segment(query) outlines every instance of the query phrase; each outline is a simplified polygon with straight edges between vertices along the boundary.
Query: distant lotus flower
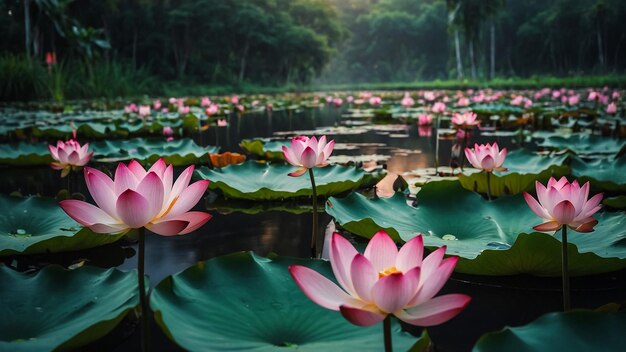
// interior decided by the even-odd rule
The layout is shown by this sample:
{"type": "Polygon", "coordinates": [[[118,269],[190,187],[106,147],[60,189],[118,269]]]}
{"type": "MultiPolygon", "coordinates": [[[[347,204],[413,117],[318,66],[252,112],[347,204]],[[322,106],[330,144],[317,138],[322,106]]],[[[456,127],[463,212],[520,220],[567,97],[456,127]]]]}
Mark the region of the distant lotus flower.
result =
{"type": "Polygon", "coordinates": [[[208,213],[191,211],[207,189],[209,181],[203,180],[188,185],[195,167],[189,166],[173,184],[173,166],[166,166],[164,159],[159,159],[147,172],[135,159],[127,166],[121,162],[118,166],[113,180],[99,170],[87,167],[84,172],[87,186],[97,206],[78,200],[66,200],[59,203],[67,214],[79,223],[98,233],[117,233],[144,227],[157,234],[167,236],[190,233],[205,223],[212,217],[208,213]]]}
{"type": "Polygon", "coordinates": [[[215,104],[214,104],[209,105],[205,110],[205,112],[207,116],[211,116],[219,112],[219,105],[215,104]]]}
{"type": "Polygon", "coordinates": [[[331,96],[327,96],[325,98],[327,104],[328,102],[328,104],[332,103],[334,98],[331,96]]]}
{"type": "Polygon", "coordinates": [[[340,107],[343,103],[343,99],[339,98],[334,98],[332,102],[336,107],[340,107]]]}
{"type": "Polygon", "coordinates": [[[379,231],[369,242],[364,254],[360,254],[347,240],[337,233],[332,234],[330,246],[330,263],[339,286],[324,276],[307,267],[291,264],[289,271],[297,284],[307,297],[322,307],[340,312],[351,323],[360,326],[369,326],[381,322],[391,314],[408,324],[426,327],[441,324],[453,318],[469,304],[471,297],[461,294],[450,294],[434,297],[449,279],[458,260],[458,256],[443,259],[446,247],[441,247],[423,259],[423,240],[421,234],[410,240],[399,250],[391,238],[383,231],[379,231]]]}
{"type": "Polygon", "coordinates": [[[169,137],[173,136],[174,132],[172,128],[170,126],[166,126],[164,127],[162,132],[164,136],[169,137]]]}
{"type": "Polygon", "coordinates": [[[162,111],[164,113],[168,113],[169,111],[169,109],[167,108],[162,108],[161,112],[162,111]]]}
{"type": "Polygon", "coordinates": [[[613,100],[614,99],[616,100],[619,99],[621,95],[619,91],[614,91],[611,96],[613,100]]]}
{"type": "Polygon", "coordinates": [[[444,103],[440,102],[435,102],[437,103],[434,103],[431,109],[433,113],[437,113],[437,114],[445,112],[446,106],[444,103]]]}
{"type": "Polygon", "coordinates": [[[505,160],[507,152],[507,148],[500,150],[496,142],[492,145],[488,144],[475,145],[473,149],[465,148],[465,155],[473,167],[489,172],[496,171],[506,171],[507,169],[501,166],[505,160]]]}
{"type": "Polygon", "coordinates": [[[238,111],[243,113],[245,110],[245,109],[244,105],[240,104],[239,103],[236,107],[236,108],[238,111]]]}
{"type": "Polygon", "coordinates": [[[166,142],[170,142],[175,140],[173,136],[170,136],[166,138],[166,142]]]}
{"type": "Polygon", "coordinates": [[[590,91],[588,96],[587,99],[589,101],[594,101],[598,100],[599,95],[598,94],[598,93],[594,91],[590,91]]]}
{"type": "Polygon", "coordinates": [[[432,135],[432,127],[428,125],[424,125],[426,126],[418,126],[418,135],[421,137],[431,137],[432,135]]]}
{"type": "Polygon", "coordinates": [[[540,182],[536,182],[537,201],[529,194],[525,191],[524,196],[532,211],[547,222],[533,227],[536,231],[556,231],[565,225],[579,232],[592,232],[593,228],[598,222],[593,218],[593,214],[599,210],[603,194],[598,194],[587,200],[589,193],[589,181],[580,187],[576,180],[570,184],[564,176],[558,181],[551,177],[546,188],[540,182]]]}
{"type": "Polygon", "coordinates": [[[410,97],[409,93],[405,93],[405,94],[402,100],[401,101],[401,105],[405,108],[409,108],[414,105],[414,100],[410,97]]]}
{"type": "Polygon", "coordinates": [[[348,96],[346,99],[347,103],[351,104],[353,102],[354,98],[353,96],[348,96]]]}
{"type": "Polygon", "coordinates": [[[211,105],[211,99],[210,101],[209,97],[203,97],[201,100],[201,105],[202,107],[206,107],[210,105],[211,105]]]}
{"type": "Polygon", "coordinates": [[[360,93],[360,97],[364,99],[370,99],[368,98],[372,97],[372,93],[368,91],[365,91],[360,93]]]}
{"type": "Polygon", "coordinates": [[[465,112],[461,113],[455,113],[450,121],[456,126],[462,128],[472,128],[475,126],[479,125],[480,121],[477,119],[477,115],[472,112],[465,112]]]}
{"type": "Polygon", "coordinates": [[[423,95],[425,100],[432,101],[436,99],[436,96],[434,92],[430,91],[425,91],[423,95]]]}
{"type": "Polygon", "coordinates": [[[228,123],[226,119],[218,119],[217,122],[217,126],[220,127],[224,127],[228,126],[228,123]]]}
{"type": "Polygon", "coordinates": [[[378,96],[371,96],[369,99],[369,104],[373,106],[377,106],[381,104],[382,102],[382,98],[378,96]]]}
{"type": "Polygon", "coordinates": [[[179,114],[188,114],[190,112],[190,108],[191,107],[182,105],[183,106],[179,106],[178,110],[179,114]]]}
{"type": "Polygon", "coordinates": [[[170,97],[168,101],[169,101],[170,104],[175,105],[177,102],[177,98],[173,97],[170,97]]]}
{"type": "Polygon", "coordinates": [[[609,100],[609,96],[607,95],[599,95],[598,100],[600,103],[605,105],[608,104],[609,100]]]}
{"type": "Polygon", "coordinates": [[[555,91],[552,91],[552,96],[554,99],[558,99],[561,95],[561,92],[557,90],[553,90],[555,91]]]}
{"type": "Polygon", "coordinates": [[[470,104],[470,100],[469,99],[465,97],[460,97],[456,104],[458,106],[464,107],[469,105],[470,104]]]}
{"type": "Polygon", "coordinates": [[[68,175],[70,171],[79,169],[87,164],[93,155],[93,152],[88,152],[89,144],[87,143],[81,146],[80,143],[73,139],[71,139],[65,142],[59,140],[56,146],[52,145],[48,145],[52,158],[56,161],[51,163],[51,167],[56,170],[62,170],[61,177],[64,177],[68,175]]]}
{"type": "Polygon", "coordinates": [[[361,105],[365,103],[365,100],[360,98],[358,99],[356,99],[353,101],[355,105],[361,105]]]}
{"type": "Polygon", "coordinates": [[[423,126],[430,125],[432,122],[432,115],[428,114],[419,114],[418,117],[418,125],[423,126]]]}
{"type": "Polygon", "coordinates": [[[138,107],[135,103],[131,103],[125,107],[125,112],[127,113],[131,113],[138,112],[138,107]]]}
{"type": "Polygon", "coordinates": [[[615,103],[613,102],[609,104],[608,104],[606,109],[606,113],[609,114],[615,114],[617,111],[617,107],[615,103]]]}
{"type": "Polygon", "coordinates": [[[46,55],[46,63],[49,68],[49,70],[52,66],[56,65],[57,61],[56,53],[54,52],[47,52],[46,55]]]}
{"type": "Polygon", "coordinates": [[[525,99],[524,102],[524,107],[525,109],[529,109],[533,105],[533,101],[529,99],[525,99]]]}
{"type": "Polygon", "coordinates": [[[564,176],[558,181],[551,177],[545,188],[538,180],[536,186],[537,200],[528,193],[524,192],[524,197],[532,211],[547,222],[532,227],[537,231],[550,232],[561,229],[562,241],[562,263],[563,295],[564,311],[570,310],[567,238],[567,227],[579,232],[592,232],[598,221],[592,216],[601,208],[600,203],[603,197],[602,192],[588,199],[590,185],[588,181],[581,188],[576,180],[570,184],[564,176]]]}
{"type": "Polygon", "coordinates": [[[155,110],[160,110],[162,106],[162,104],[160,100],[154,100],[153,102],[153,106],[155,110]]]}
{"type": "Polygon", "coordinates": [[[472,101],[476,103],[481,103],[485,100],[485,96],[484,96],[481,91],[481,94],[476,96],[472,97],[472,101]]]}
{"type": "Polygon", "coordinates": [[[304,174],[308,169],[312,169],[314,167],[322,167],[328,165],[327,159],[330,157],[334,147],[334,141],[326,142],[326,136],[322,136],[319,141],[314,137],[297,136],[297,137],[292,138],[290,147],[284,146],[282,148],[285,159],[292,165],[299,167],[297,170],[289,174],[289,176],[298,177],[304,174]]]}
{"type": "Polygon", "coordinates": [[[138,111],[140,116],[144,117],[150,115],[151,110],[149,105],[141,105],[138,111]]]}
{"type": "Polygon", "coordinates": [[[231,102],[234,106],[235,105],[239,104],[240,99],[239,96],[235,95],[231,97],[231,102]]]}
{"type": "Polygon", "coordinates": [[[567,103],[571,106],[575,105],[579,103],[580,97],[579,95],[574,95],[569,97],[567,103]]]}
{"type": "Polygon", "coordinates": [[[520,95],[519,95],[510,101],[510,105],[517,106],[521,105],[523,103],[524,99],[524,97],[520,95]]]}

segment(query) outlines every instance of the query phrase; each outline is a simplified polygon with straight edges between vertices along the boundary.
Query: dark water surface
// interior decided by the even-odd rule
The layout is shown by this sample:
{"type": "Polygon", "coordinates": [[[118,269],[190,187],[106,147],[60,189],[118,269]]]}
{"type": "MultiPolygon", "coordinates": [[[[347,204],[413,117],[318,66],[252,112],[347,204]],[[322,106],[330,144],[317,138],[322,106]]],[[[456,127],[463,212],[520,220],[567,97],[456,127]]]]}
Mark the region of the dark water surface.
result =
{"type": "MultiPolygon", "coordinates": [[[[164,237],[148,233],[146,240],[146,256],[145,269],[152,287],[167,276],[181,271],[199,261],[238,251],[253,251],[263,255],[273,252],[285,256],[308,257],[311,220],[310,213],[297,215],[286,212],[272,211],[251,215],[238,212],[221,214],[214,210],[208,210],[214,217],[199,230],[184,236],[164,237]]],[[[469,350],[482,333],[499,329],[506,325],[518,325],[530,322],[545,312],[559,310],[561,302],[560,280],[528,277],[500,278],[489,278],[455,274],[441,293],[466,293],[474,298],[470,306],[456,318],[441,326],[429,329],[430,334],[440,349],[446,351],[469,350]]],[[[332,155],[352,155],[373,154],[390,156],[386,163],[387,170],[398,173],[434,165],[435,135],[420,137],[418,127],[413,123],[402,126],[383,125],[359,134],[326,134],[340,145],[344,143],[359,143],[359,148],[347,150],[338,147],[332,155]]],[[[244,138],[272,137],[281,132],[340,126],[343,121],[338,111],[331,107],[321,109],[290,113],[283,111],[273,113],[271,117],[264,113],[231,116],[229,127],[212,127],[201,135],[193,136],[196,141],[205,145],[220,145],[223,151],[241,152],[238,142],[244,138]]],[[[79,252],[18,259],[23,266],[39,262],[57,262],[67,265],[85,258],[88,264],[134,270],[137,264],[136,245],[132,240],[100,248],[79,252]]],[[[573,306],[590,308],[624,298],[626,275],[622,272],[572,280],[573,306]]],[[[0,192],[8,193],[18,190],[23,194],[38,194],[53,196],[62,188],[67,186],[66,180],[59,179],[59,173],[46,167],[4,169],[0,192]]],[[[84,350],[139,350],[139,330],[133,333],[128,320],[108,336],[84,350]]],[[[156,351],[175,351],[179,349],[165,337],[155,324],[152,330],[152,349],[156,351]]],[[[441,165],[448,165],[450,158],[451,141],[444,140],[440,146],[441,165]]],[[[500,145],[515,149],[518,143],[514,137],[498,139],[500,145]]],[[[72,189],[87,193],[82,179],[75,176],[72,182],[72,189]]],[[[320,214],[320,233],[331,219],[328,215],[320,214]]],[[[493,142],[493,138],[476,135],[474,142],[493,142]]],[[[201,201],[196,210],[206,210],[207,201],[201,201]]],[[[116,165],[108,165],[110,170],[116,165]]],[[[177,168],[179,174],[183,168],[177,168]]]]}

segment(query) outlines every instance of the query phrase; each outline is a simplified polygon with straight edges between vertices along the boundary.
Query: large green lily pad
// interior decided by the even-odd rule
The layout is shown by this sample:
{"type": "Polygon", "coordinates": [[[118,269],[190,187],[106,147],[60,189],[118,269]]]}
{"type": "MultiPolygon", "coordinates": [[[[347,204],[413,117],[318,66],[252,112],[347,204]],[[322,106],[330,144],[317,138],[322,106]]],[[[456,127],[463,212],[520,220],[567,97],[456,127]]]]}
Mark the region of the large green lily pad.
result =
{"type": "Polygon", "coordinates": [[[502,331],[490,333],[482,336],[474,347],[473,352],[504,351],[534,352],[541,351],[616,351],[623,350],[626,343],[626,311],[612,312],[599,312],[584,310],[576,310],[563,313],[549,313],[527,325],[519,327],[506,327],[502,331]]]}
{"type": "Polygon", "coordinates": [[[47,144],[41,143],[27,143],[22,142],[15,144],[0,144],[0,164],[15,166],[24,166],[47,165],[53,161],[47,144]]]}
{"type": "MultiPolygon", "coordinates": [[[[225,166],[224,168],[214,169],[203,167],[195,171],[195,178],[210,180],[209,188],[214,190],[218,189],[222,191],[225,196],[229,198],[257,200],[276,200],[290,198],[312,196],[311,184],[308,173],[299,177],[288,176],[289,173],[295,171],[297,167],[285,164],[271,164],[252,161],[248,161],[242,164],[225,166]]],[[[382,175],[368,173],[359,168],[336,165],[331,165],[320,168],[315,168],[314,172],[318,195],[326,197],[359,188],[364,185],[370,185],[376,182],[382,175]]]]}
{"type": "Polygon", "coordinates": [[[22,198],[0,195],[0,256],[15,254],[29,254],[71,251],[85,249],[115,242],[121,238],[124,234],[97,234],[75,222],[60,208],[56,200],[36,197],[22,198]]]}
{"type": "MultiPolygon", "coordinates": [[[[251,253],[236,253],[199,263],[178,274],[168,277],[158,284],[151,295],[150,304],[158,324],[170,339],[188,351],[230,351],[239,350],[272,351],[288,348],[304,351],[335,351],[344,350],[367,351],[379,351],[383,349],[382,324],[366,328],[354,326],[345,320],[340,313],[323,308],[310,301],[295,284],[287,269],[289,265],[295,264],[308,266],[332,279],[332,271],[327,261],[276,257],[264,258],[251,253]]],[[[418,339],[400,330],[400,325],[393,320],[393,346],[406,352],[418,339]]]]}
{"type": "MultiPolygon", "coordinates": [[[[567,154],[543,156],[524,149],[509,152],[503,165],[509,169],[505,172],[495,172],[490,176],[491,190],[492,195],[498,197],[502,195],[508,195],[521,193],[534,190],[536,180],[544,183],[551,177],[560,177],[569,173],[569,167],[564,164],[568,156],[567,154]]],[[[464,174],[459,174],[459,181],[464,188],[482,193],[487,193],[487,175],[483,172],[482,173],[464,174]]]]}
{"type": "MultiPolygon", "coordinates": [[[[456,271],[464,273],[486,275],[501,275],[530,274],[538,276],[559,276],[561,268],[560,255],[560,231],[555,238],[547,234],[537,233],[521,235],[533,231],[531,227],[542,222],[530,209],[521,195],[504,197],[489,202],[477,194],[466,190],[456,181],[442,181],[428,184],[417,194],[417,208],[407,204],[405,196],[399,193],[390,198],[369,199],[355,192],[344,199],[330,198],[325,209],[339,225],[351,232],[369,238],[380,229],[386,229],[395,240],[407,241],[418,233],[424,234],[425,245],[431,247],[448,246],[447,254],[460,256],[456,271]]],[[[576,276],[612,271],[626,267],[626,215],[619,213],[604,212],[595,215],[599,222],[594,233],[582,234],[570,230],[570,273],[576,276]]]]}
{"type": "Polygon", "coordinates": [[[618,158],[602,159],[588,161],[584,161],[578,157],[574,158],[571,163],[572,171],[572,175],[576,177],[581,182],[590,181],[594,189],[607,191],[620,192],[626,192],[626,156],[618,158]]]}
{"type": "Polygon", "coordinates": [[[93,143],[93,147],[96,161],[109,162],[125,161],[134,159],[148,163],[153,163],[161,157],[165,159],[166,163],[181,166],[206,162],[209,160],[208,154],[219,152],[219,147],[202,147],[196,144],[193,140],[188,138],[176,140],[169,142],[162,140],[152,140],[141,138],[133,138],[135,139],[123,140],[104,141],[93,143]]]}
{"type": "Polygon", "coordinates": [[[6,267],[0,267],[0,284],[3,289],[0,293],[0,315],[0,350],[17,352],[36,351],[62,351],[75,350],[106,335],[139,303],[136,271],[125,273],[115,269],[102,269],[94,267],[84,267],[74,270],[68,270],[56,265],[49,265],[34,275],[18,273],[6,267]]]}
{"type": "Polygon", "coordinates": [[[558,133],[547,133],[536,133],[532,136],[541,140],[538,144],[539,147],[551,149],[568,150],[580,155],[601,154],[617,154],[626,144],[623,140],[600,136],[580,133],[564,136],[558,133]]]}
{"type": "Polygon", "coordinates": [[[257,155],[262,158],[270,160],[285,160],[282,149],[283,146],[289,146],[291,142],[287,140],[279,141],[271,141],[260,139],[253,139],[251,140],[241,140],[240,146],[249,153],[257,155]]]}

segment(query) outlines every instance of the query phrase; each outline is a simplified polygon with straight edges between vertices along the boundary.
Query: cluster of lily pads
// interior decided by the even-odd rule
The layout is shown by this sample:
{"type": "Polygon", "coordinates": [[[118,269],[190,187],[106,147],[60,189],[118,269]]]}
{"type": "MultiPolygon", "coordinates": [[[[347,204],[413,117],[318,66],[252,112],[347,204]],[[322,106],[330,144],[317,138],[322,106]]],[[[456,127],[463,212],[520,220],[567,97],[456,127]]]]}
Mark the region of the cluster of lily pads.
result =
{"type": "MultiPolygon", "coordinates": [[[[0,325],[0,349],[26,351],[78,349],[109,334],[123,319],[141,317],[144,330],[148,324],[148,304],[164,334],[186,350],[260,349],[271,350],[287,347],[309,350],[339,349],[376,350],[390,347],[391,335],[396,349],[427,350],[433,343],[425,329],[419,338],[407,333],[391,314],[412,325],[427,326],[442,323],[460,312],[470,301],[456,296],[460,306],[428,313],[421,311],[443,285],[453,269],[458,273],[485,276],[526,275],[554,277],[562,275],[561,247],[569,256],[569,275],[586,276],[626,269],[626,145],[622,131],[624,111],[623,92],[606,88],[581,90],[498,91],[484,90],[453,91],[317,93],[299,95],[161,99],[130,103],[101,111],[32,112],[24,110],[5,111],[0,133],[7,142],[0,145],[0,164],[13,168],[52,164],[66,174],[84,172],[84,182],[96,205],[77,199],[56,200],[39,197],[0,196],[0,257],[11,257],[88,249],[137,235],[139,239],[139,273],[97,268],[87,265],[67,268],[50,264],[33,273],[18,273],[9,265],[0,266],[1,287],[12,287],[0,293],[5,318],[0,325]],[[468,155],[468,166],[440,177],[438,169],[430,180],[398,189],[390,196],[375,191],[386,171],[358,163],[345,166],[333,162],[326,141],[301,138],[242,140],[240,145],[250,160],[236,154],[218,154],[219,147],[197,145],[190,137],[234,114],[265,115],[280,110],[339,109],[347,120],[356,118],[381,123],[368,128],[383,130],[390,121],[434,126],[437,141],[451,127],[468,148],[475,126],[492,124],[504,132],[520,132],[527,146],[513,151],[492,165],[468,155]],[[236,253],[203,261],[158,283],[153,291],[144,288],[143,261],[144,229],[165,236],[194,232],[211,217],[191,210],[209,188],[224,206],[244,199],[279,207],[293,200],[313,199],[312,259],[261,257],[253,253],[236,253]],[[552,232],[532,230],[541,220],[524,198],[524,192],[534,193],[537,185],[562,176],[589,183],[591,194],[604,192],[603,210],[591,213],[597,222],[592,233],[569,232],[568,243],[552,232]],[[382,230],[403,249],[375,252],[390,242],[370,241],[359,264],[346,263],[330,248],[330,262],[318,258],[317,198],[326,200],[325,209],[341,233],[357,242],[357,249],[382,230]],[[409,269],[420,268],[411,295],[400,304],[399,292],[379,293],[375,283],[357,277],[373,265],[379,283],[408,275],[409,269]],[[376,253],[401,253],[419,240],[431,254],[410,266],[401,260],[381,265],[376,253]],[[435,284],[428,284],[429,275],[440,266],[451,271],[435,284]],[[323,285],[321,278],[338,283],[351,300],[323,285]],[[123,162],[111,176],[97,169],[113,162],[123,162]],[[190,166],[175,180],[172,166],[190,166]],[[74,138],[51,145],[44,141],[67,137],[74,132],[74,138]],[[125,140],[107,139],[111,136],[135,136],[125,140]],[[456,265],[443,258],[442,246],[456,265]],[[384,320],[384,332],[372,324],[384,320]],[[424,284],[433,293],[424,299],[424,284]],[[90,140],[88,148],[74,139],[90,140]]],[[[547,314],[529,325],[487,334],[473,347],[477,352],[525,347],[539,351],[547,346],[536,344],[541,335],[553,338],[561,349],[577,348],[601,338],[603,348],[615,348],[624,343],[618,331],[626,327],[624,309],[609,312],[580,310],[547,314]]]]}

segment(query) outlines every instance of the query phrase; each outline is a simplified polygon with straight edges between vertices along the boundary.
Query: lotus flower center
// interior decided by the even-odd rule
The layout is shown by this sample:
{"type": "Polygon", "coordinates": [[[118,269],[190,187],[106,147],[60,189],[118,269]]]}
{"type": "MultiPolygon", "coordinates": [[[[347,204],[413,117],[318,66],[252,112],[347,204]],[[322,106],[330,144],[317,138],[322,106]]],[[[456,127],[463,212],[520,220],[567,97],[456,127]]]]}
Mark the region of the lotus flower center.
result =
{"type": "Polygon", "coordinates": [[[391,266],[382,271],[381,270],[378,274],[379,279],[383,277],[388,276],[393,274],[402,273],[402,272],[398,270],[395,266],[391,266]]]}

